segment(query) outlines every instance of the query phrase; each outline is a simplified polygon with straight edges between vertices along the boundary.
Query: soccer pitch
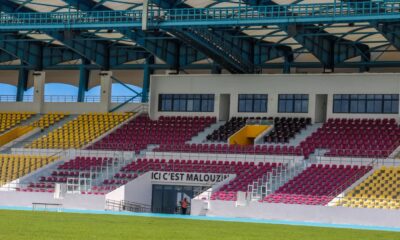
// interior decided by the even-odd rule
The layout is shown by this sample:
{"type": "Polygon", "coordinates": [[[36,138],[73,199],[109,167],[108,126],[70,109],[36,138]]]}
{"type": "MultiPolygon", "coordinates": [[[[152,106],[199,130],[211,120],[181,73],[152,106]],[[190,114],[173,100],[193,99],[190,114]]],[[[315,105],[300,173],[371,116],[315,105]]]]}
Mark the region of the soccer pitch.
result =
{"type": "Polygon", "coordinates": [[[149,239],[171,239],[176,240],[201,239],[205,240],[214,239],[218,240],[225,239],[233,240],[240,239],[296,240],[379,240],[384,239],[393,240],[400,239],[400,232],[373,231],[329,228],[306,227],[268,224],[228,222],[179,219],[173,219],[142,217],[107,215],[39,212],[19,211],[0,211],[0,239],[9,240],[67,240],[99,240],[122,239],[126,240],[149,239]]]}

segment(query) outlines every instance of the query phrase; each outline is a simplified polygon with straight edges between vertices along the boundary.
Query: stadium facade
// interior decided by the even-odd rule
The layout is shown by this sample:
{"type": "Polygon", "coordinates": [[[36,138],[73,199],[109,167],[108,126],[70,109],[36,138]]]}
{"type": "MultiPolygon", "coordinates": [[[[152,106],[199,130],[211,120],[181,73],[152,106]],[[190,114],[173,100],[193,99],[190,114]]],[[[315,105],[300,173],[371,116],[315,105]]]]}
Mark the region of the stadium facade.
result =
{"type": "Polygon", "coordinates": [[[183,199],[189,199],[191,215],[256,218],[391,227],[399,227],[400,191],[400,128],[399,123],[400,67],[400,3],[396,1],[294,1],[268,0],[220,1],[126,0],[122,1],[16,0],[0,0],[0,90],[7,85],[15,86],[15,95],[0,91],[0,206],[168,213],[180,213],[183,199]],[[77,94],[66,97],[61,86],[57,95],[48,95],[44,87],[52,82],[76,86],[77,94]],[[131,91],[129,96],[117,96],[113,89],[115,83],[131,91]],[[96,87],[100,89],[97,95],[89,95],[88,91],[96,87]]]}

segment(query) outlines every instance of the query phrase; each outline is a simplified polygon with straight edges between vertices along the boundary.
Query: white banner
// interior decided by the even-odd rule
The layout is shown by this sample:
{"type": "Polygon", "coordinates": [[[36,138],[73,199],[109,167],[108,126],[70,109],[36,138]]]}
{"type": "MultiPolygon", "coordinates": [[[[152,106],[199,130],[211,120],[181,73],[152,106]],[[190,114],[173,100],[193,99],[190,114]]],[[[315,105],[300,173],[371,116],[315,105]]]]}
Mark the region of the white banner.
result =
{"type": "Polygon", "coordinates": [[[230,174],[207,173],[195,173],[173,172],[169,172],[155,171],[151,173],[151,179],[152,183],[169,183],[174,184],[179,183],[200,185],[211,185],[223,181],[228,178],[230,174]]]}

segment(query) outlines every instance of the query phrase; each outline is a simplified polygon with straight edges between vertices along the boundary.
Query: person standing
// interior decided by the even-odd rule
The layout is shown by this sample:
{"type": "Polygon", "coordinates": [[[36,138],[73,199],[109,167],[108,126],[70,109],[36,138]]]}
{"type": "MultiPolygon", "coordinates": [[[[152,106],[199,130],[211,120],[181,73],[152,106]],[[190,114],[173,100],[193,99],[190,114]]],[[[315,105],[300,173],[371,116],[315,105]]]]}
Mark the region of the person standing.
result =
{"type": "Polygon", "coordinates": [[[181,213],[182,215],[186,215],[188,206],[188,202],[186,198],[184,198],[181,202],[181,213]]]}

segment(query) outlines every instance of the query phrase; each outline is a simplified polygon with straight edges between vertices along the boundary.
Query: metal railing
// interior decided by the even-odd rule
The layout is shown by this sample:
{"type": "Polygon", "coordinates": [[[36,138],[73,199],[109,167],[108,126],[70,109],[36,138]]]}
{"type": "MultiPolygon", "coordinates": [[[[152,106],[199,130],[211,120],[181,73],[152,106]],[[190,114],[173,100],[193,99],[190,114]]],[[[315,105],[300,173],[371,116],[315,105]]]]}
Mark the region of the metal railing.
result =
{"type": "MultiPolygon", "coordinates": [[[[44,97],[44,101],[48,103],[74,103],[78,102],[78,96],[74,95],[45,95],[44,97]]],[[[132,99],[132,96],[111,96],[111,102],[114,103],[123,103],[128,101],[128,103],[141,103],[141,97],[137,97],[132,99]]],[[[101,97],[99,96],[85,96],[85,97],[83,102],[88,103],[100,103],[101,101],[101,97]]],[[[0,102],[16,102],[17,98],[15,95],[0,95],[0,102]]],[[[33,102],[33,95],[25,95],[23,98],[23,102],[33,102]]]]}
{"type": "MultiPolygon", "coordinates": [[[[78,102],[78,96],[72,95],[46,95],[44,96],[44,100],[45,102],[56,103],[56,102],[63,103],[73,103],[78,102]]],[[[101,99],[100,96],[85,96],[84,101],[84,102],[89,103],[99,103],[101,99]]]]}
{"type": "MultiPolygon", "coordinates": [[[[58,166],[71,160],[78,156],[83,157],[94,157],[103,159],[101,166],[94,166],[86,170],[77,170],[79,169],[72,170],[78,174],[77,175],[67,177],[67,187],[70,193],[78,193],[91,191],[92,186],[98,186],[105,179],[109,179],[113,177],[115,173],[119,172],[122,167],[130,163],[136,159],[135,155],[119,151],[104,151],[82,150],[62,150],[60,151],[56,150],[42,149],[29,152],[29,149],[19,149],[22,151],[13,154],[18,154],[47,156],[47,158],[58,156],[58,159],[43,166],[43,167],[47,167],[51,164],[53,164],[50,169],[57,170],[58,166]]],[[[0,191],[13,191],[31,188],[29,183],[28,183],[21,177],[33,177],[29,174],[39,171],[39,168],[31,172],[27,171],[33,169],[33,164],[27,165],[25,169],[19,170],[20,174],[16,174],[18,178],[10,178],[0,186],[0,191]],[[17,183],[14,181],[20,179],[17,183]]],[[[49,182],[42,182],[48,185],[49,182]]],[[[32,176],[38,179],[38,176],[32,176]]]]}
{"type": "MultiPolygon", "coordinates": [[[[17,100],[17,99],[16,95],[0,95],[0,102],[16,102],[17,100]]],[[[23,101],[21,102],[33,102],[33,95],[25,95],[23,97],[23,101]]]]}
{"type": "Polygon", "coordinates": [[[123,201],[119,201],[107,199],[106,201],[105,210],[112,211],[120,211],[139,212],[151,212],[151,206],[146,204],[138,203],[131,202],[122,200],[123,201]]]}
{"type": "Polygon", "coordinates": [[[301,154],[289,153],[285,153],[269,154],[257,152],[255,149],[251,150],[245,151],[238,149],[229,149],[213,150],[211,149],[198,151],[194,150],[189,150],[182,145],[178,145],[177,144],[175,148],[173,144],[171,150],[160,150],[156,147],[153,152],[148,151],[145,156],[156,158],[170,158],[193,159],[216,160],[229,160],[252,161],[275,162],[283,162],[293,160],[301,160],[305,158],[301,154]]]}
{"type": "MultiPolygon", "coordinates": [[[[323,3],[256,6],[240,5],[236,7],[196,8],[184,8],[168,9],[152,8],[147,10],[148,14],[149,26],[170,27],[200,27],[221,26],[230,24],[241,25],[263,25],[295,23],[313,23],[346,21],[359,22],[375,20],[396,20],[400,15],[400,3],[397,1],[376,1],[352,2],[348,3],[341,1],[334,3],[323,3]]],[[[81,11],[73,12],[46,12],[24,13],[0,13],[0,29],[26,30],[75,28],[86,29],[127,27],[134,28],[142,28],[142,10],[121,10],[119,11],[97,11],[85,12],[81,11]]]]}
{"type": "Polygon", "coordinates": [[[141,103],[142,100],[140,96],[137,97],[132,99],[133,96],[112,96],[111,98],[111,102],[114,103],[127,103],[125,102],[132,103],[141,103]]]}
{"type": "Polygon", "coordinates": [[[317,163],[326,164],[361,165],[394,165],[392,166],[400,165],[400,160],[389,156],[391,152],[387,150],[374,150],[371,152],[366,151],[365,153],[354,156],[350,156],[350,154],[346,156],[346,152],[350,152],[354,149],[337,149],[336,152],[341,152],[344,154],[332,156],[326,154],[328,150],[318,149],[315,152],[315,159],[317,163]]]}

